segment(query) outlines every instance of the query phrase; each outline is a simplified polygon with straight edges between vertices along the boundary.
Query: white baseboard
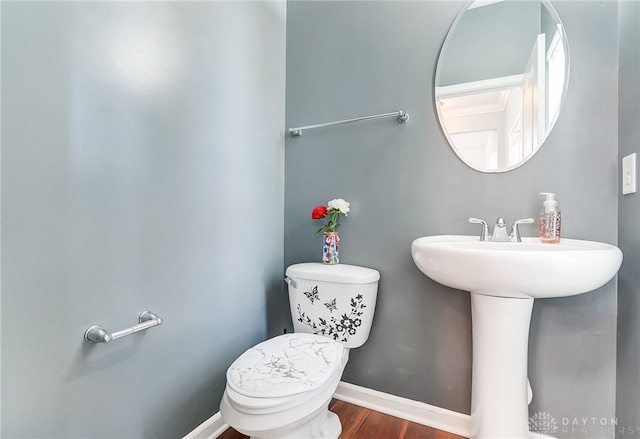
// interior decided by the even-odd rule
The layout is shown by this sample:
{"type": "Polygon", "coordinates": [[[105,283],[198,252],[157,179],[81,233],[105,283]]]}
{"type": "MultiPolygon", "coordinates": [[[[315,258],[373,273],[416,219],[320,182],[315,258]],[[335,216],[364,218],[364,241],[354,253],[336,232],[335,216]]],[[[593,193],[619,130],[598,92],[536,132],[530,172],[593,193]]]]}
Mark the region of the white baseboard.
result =
{"type": "Polygon", "coordinates": [[[470,416],[424,403],[393,395],[344,382],[340,382],[335,393],[334,398],[390,415],[468,438],[470,434],[470,416]]]}
{"type": "MultiPolygon", "coordinates": [[[[470,415],[460,413],[435,406],[348,383],[341,381],[335,393],[334,398],[416,423],[469,438],[471,433],[470,415]]],[[[541,433],[533,433],[529,432],[529,439],[556,439],[541,433]]]]}
{"type": "MultiPolygon", "coordinates": [[[[468,438],[470,437],[470,416],[435,406],[348,383],[341,381],[335,393],[334,398],[396,417],[468,438]]],[[[229,428],[218,412],[182,439],[215,439],[229,428]]],[[[530,433],[530,439],[553,439],[555,438],[537,433],[530,433]]]]}
{"type": "Polygon", "coordinates": [[[185,436],[183,439],[216,439],[225,431],[230,427],[222,418],[220,412],[217,412],[194,430],[185,436]]]}

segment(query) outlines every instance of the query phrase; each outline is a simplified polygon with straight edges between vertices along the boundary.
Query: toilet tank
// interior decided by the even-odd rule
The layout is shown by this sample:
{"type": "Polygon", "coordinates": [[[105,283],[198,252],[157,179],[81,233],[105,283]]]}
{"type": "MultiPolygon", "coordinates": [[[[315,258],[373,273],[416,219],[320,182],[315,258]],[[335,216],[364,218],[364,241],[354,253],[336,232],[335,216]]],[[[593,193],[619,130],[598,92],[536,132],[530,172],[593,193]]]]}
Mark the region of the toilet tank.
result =
{"type": "Polygon", "coordinates": [[[291,312],[295,332],[320,334],[338,341],[348,348],[356,348],[365,343],[369,336],[374,314],[380,273],[373,269],[345,264],[327,265],[319,263],[302,263],[289,266],[286,271],[291,312]]]}

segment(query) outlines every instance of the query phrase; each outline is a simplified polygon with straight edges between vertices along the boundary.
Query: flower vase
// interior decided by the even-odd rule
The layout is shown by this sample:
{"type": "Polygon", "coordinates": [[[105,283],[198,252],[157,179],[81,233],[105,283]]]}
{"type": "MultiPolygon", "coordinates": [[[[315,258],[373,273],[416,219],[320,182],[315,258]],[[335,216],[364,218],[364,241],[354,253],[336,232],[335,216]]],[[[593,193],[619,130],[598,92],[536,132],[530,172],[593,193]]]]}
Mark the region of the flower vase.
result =
{"type": "Polygon", "coordinates": [[[339,264],[339,254],[338,250],[340,247],[340,238],[338,232],[323,232],[323,250],[322,263],[327,264],[339,264]]]}

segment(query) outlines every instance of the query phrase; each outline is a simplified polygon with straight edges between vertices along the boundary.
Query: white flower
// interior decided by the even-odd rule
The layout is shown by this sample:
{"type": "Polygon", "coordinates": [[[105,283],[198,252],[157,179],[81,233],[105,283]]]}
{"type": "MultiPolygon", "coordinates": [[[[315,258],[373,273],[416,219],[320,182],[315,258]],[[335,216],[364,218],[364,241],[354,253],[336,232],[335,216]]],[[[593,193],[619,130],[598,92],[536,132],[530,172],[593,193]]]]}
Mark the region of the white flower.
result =
{"type": "Polygon", "coordinates": [[[346,216],[348,216],[348,212],[350,211],[350,203],[346,201],[343,199],[335,199],[328,202],[328,208],[331,209],[336,210],[345,215],[346,216]]]}

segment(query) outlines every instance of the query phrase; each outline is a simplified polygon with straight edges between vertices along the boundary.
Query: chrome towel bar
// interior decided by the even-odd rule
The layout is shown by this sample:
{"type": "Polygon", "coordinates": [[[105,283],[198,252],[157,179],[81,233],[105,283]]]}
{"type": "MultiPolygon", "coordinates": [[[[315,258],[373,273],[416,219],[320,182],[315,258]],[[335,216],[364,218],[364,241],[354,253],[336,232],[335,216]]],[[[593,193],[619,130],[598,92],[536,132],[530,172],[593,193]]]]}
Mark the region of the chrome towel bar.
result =
{"type": "Polygon", "coordinates": [[[409,114],[401,110],[400,111],[356,118],[312,125],[294,128],[289,128],[288,131],[293,137],[298,137],[302,135],[303,130],[321,128],[350,123],[383,118],[396,117],[399,123],[406,123],[409,119],[409,114]]]}
{"type": "Polygon", "coordinates": [[[162,324],[163,320],[155,314],[149,311],[143,311],[140,315],[138,319],[139,324],[132,327],[111,333],[108,333],[105,329],[98,325],[91,326],[85,331],[84,340],[88,343],[108,343],[113,340],[162,324]]]}

